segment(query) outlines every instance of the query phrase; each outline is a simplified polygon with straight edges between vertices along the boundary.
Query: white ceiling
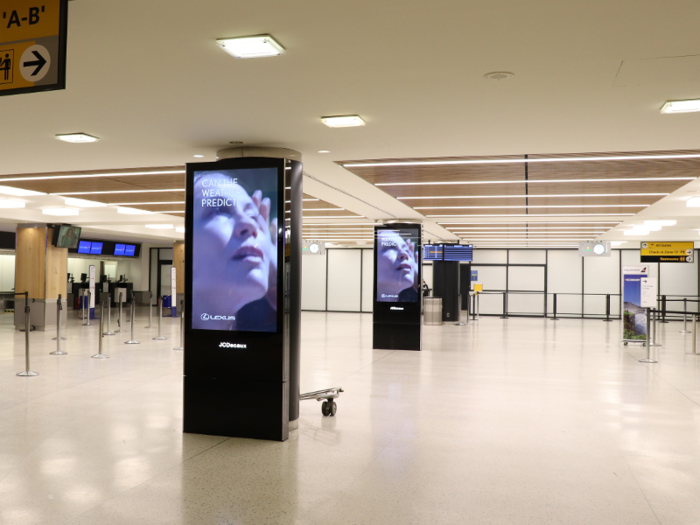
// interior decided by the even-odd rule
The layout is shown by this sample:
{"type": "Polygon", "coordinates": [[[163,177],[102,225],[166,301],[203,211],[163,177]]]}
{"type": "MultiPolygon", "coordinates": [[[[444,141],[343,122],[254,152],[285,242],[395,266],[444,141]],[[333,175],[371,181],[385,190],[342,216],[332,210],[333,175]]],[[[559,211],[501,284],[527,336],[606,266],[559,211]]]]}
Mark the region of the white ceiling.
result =
{"type": "MultiPolygon", "coordinates": [[[[672,59],[700,55],[697,27],[700,3],[688,1],[592,1],[582,2],[499,0],[475,3],[453,0],[336,2],[309,0],[295,2],[199,0],[195,2],[79,0],[70,2],[66,91],[0,97],[2,174],[180,165],[193,160],[194,153],[213,161],[216,151],[234,141],[291,148],[303,152],[305,170],[317,180],[305,179],[305,192],[371,218],[421,218],[419,213],[336,165],[333,160],[387,158],[697,149],[700,114],[661,115],[658,110],[666,100],[699,97],[699,59],[672,59]],[[236,61],[215,45],[215,38],[262,33],[272,33],[288,51],[283,57],[236,61]],[[321,115],[359,113],[368,123],[362,128],[330,129],[320,123],[321,115]],[[97,144],[73,145],[54,140],[56,133],[85,132],[102,138],[97,144]],[[516,77],[503,83],[484,79],[484,74],[497,70],[513,71],[516,77]]],[[[648,216],[679,211],[672,195],[642,213],[648,216]]],[[[443,228],[428,222],[425,229],[433,236],[451,237],[443,228]]],[[[683,210],[691,224],[700,212],[683,210]]],[[[116,229],[110,223],[93,226],[116,229]]]]}

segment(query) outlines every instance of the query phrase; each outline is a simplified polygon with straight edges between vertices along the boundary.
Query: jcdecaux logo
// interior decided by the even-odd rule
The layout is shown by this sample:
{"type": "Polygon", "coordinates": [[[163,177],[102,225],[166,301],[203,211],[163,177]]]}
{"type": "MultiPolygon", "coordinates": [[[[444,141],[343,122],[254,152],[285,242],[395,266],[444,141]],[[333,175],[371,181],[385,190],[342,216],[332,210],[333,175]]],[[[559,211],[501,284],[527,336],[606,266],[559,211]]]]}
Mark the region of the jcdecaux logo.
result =
{"type": "Polygon", "coordinates": [[[221,342],[219,346],[219,348],[236,348],[240,349],[240,348],[244,349],[247,348],[247,344],[242,344],[225,342],[221,342]]]}

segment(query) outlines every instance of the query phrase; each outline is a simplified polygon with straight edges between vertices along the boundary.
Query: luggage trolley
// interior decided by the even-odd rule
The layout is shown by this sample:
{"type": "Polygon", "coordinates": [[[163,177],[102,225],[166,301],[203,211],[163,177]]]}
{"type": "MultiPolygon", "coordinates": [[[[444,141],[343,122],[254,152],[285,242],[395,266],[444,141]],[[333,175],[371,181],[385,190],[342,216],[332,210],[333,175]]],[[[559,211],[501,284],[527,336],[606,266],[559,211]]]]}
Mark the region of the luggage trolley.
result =
{"type": "Polygon", "coordinates": [[[306,393],[300,395],[300,400],[310,400],[314,399],[318,401],[323,401],[322,408],[322,412],[323,416],[335,416],[337,409],[337,404],[333,400],[339,397],[340,393],[342,393],[344,389],[337,387],[339,388],[332,388],[306,393]]]}

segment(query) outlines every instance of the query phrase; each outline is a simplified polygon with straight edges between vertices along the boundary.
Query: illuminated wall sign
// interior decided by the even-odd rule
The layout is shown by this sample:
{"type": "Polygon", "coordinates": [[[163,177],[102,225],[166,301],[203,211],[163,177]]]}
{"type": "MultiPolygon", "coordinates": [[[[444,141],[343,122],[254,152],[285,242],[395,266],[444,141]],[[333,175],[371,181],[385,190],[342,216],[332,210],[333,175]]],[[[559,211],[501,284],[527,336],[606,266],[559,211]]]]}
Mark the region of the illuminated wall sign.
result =
{"type": "Polygon", "coordinates": [[[671,262],[692,263],[694,258],[693,254],[694,246],[694,242],[645,242],[641,244],[641,262],[645,263],[654,262],[671,262]]]}

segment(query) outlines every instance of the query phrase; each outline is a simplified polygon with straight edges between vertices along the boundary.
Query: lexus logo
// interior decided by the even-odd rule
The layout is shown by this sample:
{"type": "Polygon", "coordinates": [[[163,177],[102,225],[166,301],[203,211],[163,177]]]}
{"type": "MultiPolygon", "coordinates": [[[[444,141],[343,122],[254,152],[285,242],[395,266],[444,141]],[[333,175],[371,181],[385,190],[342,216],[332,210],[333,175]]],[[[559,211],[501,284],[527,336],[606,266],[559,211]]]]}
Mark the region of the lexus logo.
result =
{"type": "Polygon", "coordinates": [[[205,321],[210,319],[210,318],[209,314],[204,313],[202,314],[201,315],[201,320],[205,321]]]}

